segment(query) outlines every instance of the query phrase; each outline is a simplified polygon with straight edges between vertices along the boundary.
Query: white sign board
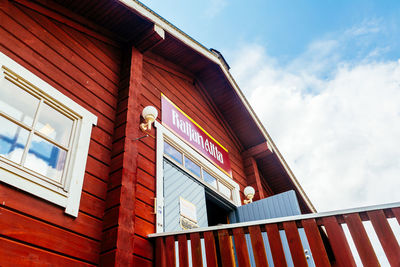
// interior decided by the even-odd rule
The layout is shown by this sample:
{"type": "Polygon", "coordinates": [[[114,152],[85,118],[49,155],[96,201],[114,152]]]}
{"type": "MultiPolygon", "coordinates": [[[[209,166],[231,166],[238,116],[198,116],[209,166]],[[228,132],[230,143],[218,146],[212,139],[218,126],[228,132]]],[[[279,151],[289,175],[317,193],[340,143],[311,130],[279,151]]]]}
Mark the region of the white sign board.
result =
{"type": "Polygon", "coordinates": [[[197,223],[197,217],[196,210],[196,206],[192,203],[180,197],[180,215],[196,223],[197,223]]]}

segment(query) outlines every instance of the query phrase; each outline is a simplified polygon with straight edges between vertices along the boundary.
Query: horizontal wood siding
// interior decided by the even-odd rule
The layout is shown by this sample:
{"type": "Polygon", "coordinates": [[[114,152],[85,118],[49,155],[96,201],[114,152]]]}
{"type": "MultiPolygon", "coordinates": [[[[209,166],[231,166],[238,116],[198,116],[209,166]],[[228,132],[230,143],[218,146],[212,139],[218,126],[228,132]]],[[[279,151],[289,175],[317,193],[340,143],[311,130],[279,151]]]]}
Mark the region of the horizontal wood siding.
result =
{"type": "Polygon", "coordinates": [[[110,266],[117,262],[123,266],[151,266],[154,260],[153,245],[146,236],[155,231],[154,198],[156,193],[156,151],[155,128],[150,131],[151,136],[134,141],[144,135],[139,129],[140,113],[145,106],[152,105],[158,109],[161,118],[161,92],[165,95],[229,150],[233,179],[240,185],[241,193],[248,184],[248,178],[255,173],[242,158],[243,146],[207,92],[221,88],[205,88],[195,75],[150,51],[143,55],[131,48],[123,46],[100,32],[94,32],[98,27],[85,27],[92,23],[67,10],[52,5],[51,10],[45,7],[48,1],[29,2],[25,0],[8,1],[0,0],[0,50],[64,94],[99,117],[97,126],[93,128],[81,200],[79,216],[75,218],[65,215],[64,209],[4,184],[0,184],[0,217],[18,221],[13,224],[0,219],[0,247],[10,247],[10,254],[0,252],[0,262],[5,261],[15,265],[24,265],[30,261],[22,261],[29,255],[35,255],[35,260],[56,265],[97,265],[110,266]]]}
{"type": "MultiPolygon", "coordinates": [[[[240,152],[240,144],[237,143],[235,138],[227,128],[225,120],[218,114],[216,107],[213,106],[212,99],[209,99],[200,85],[196,83],[195,79],[177,66],[173,65],[169,62],[164,61],[160,58],[153,55],[144,58],[143,77],[143,91],[139,100],[143,107],[147,105],[152,105],[156,107],[161,115],[161,108],[160,101],[161,93],[165,94],[166,96],[201,126],[212,136],[228,149],[230,158],[233,175],[233,179],[243,187],[247,186],[242,159],[240,152]]],[[[144,158],[151,155],[144,152],[144,158]]]]}
{"type": "Polygon", "coordinates": [[[0,183],[0,235],[0,265],[6,264],[17,266],[41,264],[73,266],[98,265],[102,235],[103,219],[111,159],[112,139],[117,102],[120,67],[120,55],[119,48],[102,41],[69,26],[68,14],[57,14],[57,20],[51,17],[53,13],[46,8],[20,0],[16,2],[0,1],[0,51],[19,63],[64,94],[90,111],[98,117],[98,125],[93,128],[88,157],[79,214],[77,219],[64,214],[64,208],[57,206],[5,184],[0,183]]]}
{"type": "MultiPolygon", "coordinates": [[[[159,115],[158,120],[161,121],[161,92],[165,95],[200,125],[217,140],[228,149],[233,173],[233,179],[240,184],[241,190],[247,185],[241,154],[241,148],[232,132],[226,128],[226,123],[222,118],[215,107],[202,88],[200,84],[196,84],[194,76],[177,66],[151,53],[147,53],[144,57],[143,62],[143,72],[141,92],[138,101],[141,107],[140,112],[146,105],[151,105],[157,108],[159,115]]],[[[134,248],[133,253],[135,257],[134,260],[141,264],[151,264],[155,256],[147,250],[153,246],[145,237],[149,234],[155,232],[155,216],[153,215],[156,180],[156,167],[155,158],[156,152],[155,129],[152,129],[151,136],[138,140],[137,179],[135,213],[135,223],[134,248]]],[[[118,110],[117,117],[117,122],[120,126],[116,128],[116,137],[120,131],[119,139],[124,137],[124,127],[123,117],[118,110]]],[[[124,107],[118,107],[123,111],[124,107]]],[[[115,145],[119,138],[115,137],[116,138],[115,145]]],[[[117,151],[115,157],[119,157],[117,151]]],[[[118,172],[117,166],[114,172],[118,172]]],[[[123,105],[122,98],[120,105],[123,105]]]]}

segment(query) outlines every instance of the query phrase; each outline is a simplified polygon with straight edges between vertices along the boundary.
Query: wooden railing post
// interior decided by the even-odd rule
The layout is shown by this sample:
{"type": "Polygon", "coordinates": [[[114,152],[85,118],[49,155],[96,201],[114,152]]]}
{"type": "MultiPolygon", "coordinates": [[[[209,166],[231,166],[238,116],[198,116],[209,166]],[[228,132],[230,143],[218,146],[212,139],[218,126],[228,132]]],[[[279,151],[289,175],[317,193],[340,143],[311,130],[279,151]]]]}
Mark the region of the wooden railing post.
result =
{"type": "Polygon", "coordinates": [[[357,249],[362,262],[364,266],[380,266],[379,262],[364,227],[360,218],[358,214],[354,213],[355,214],[350,214],[344,215],[344,218],[357,249]]]}
{"type": "Polygon", "coordinates": [[[400,208],[393,208],[392,211],[394,214],[400,226],[400,208]]]}
{"type": "Polygon", "coordinates": [[[274,266],[280,267],[281,266],[287,266],[286,258],[285,257],[281,239],[280,237],[279,230],[277,224],[267,224],[265,227],[267,232],[269,243],[271,250],[272,255],[274,264],[274,266]]]}
{"type": "Polygon", "coordinates": [[[199,233],[194,233],[190,234],[191,245],[192,261],[192,265],[197,267],[202,267],[203,265],[203,261],[201,248],[200,235],[199,233]]]}
{"type": "Polygon", "coordinates": [[[348,244],[343,230],[337,221],[336,217],[332,216],[328,217],[322,219],[324,225],[328,235],[328,238],[335,256],[336,263],[340,266],[347,267],[347,266],[352,267],[356,267],[356,265],[352,253],[348,244]]]}
{"type": "Polygon", "coordinates": [[[155,263],[157,267],[167,267],[166,262],[165,252],[166,252],[165,246],[164,239],[163,237],[160,237],[156,238],[156,261],[155,263]]]}
{"type": "Polygon", "coordinates": [[[304,248],[303,248],[296,223],[293,221],[289,222],[284,222],[283,225],[288,242],[290,251],[292,256],[293,262],[295,262],[297,266],[301,266],[308,267],[307,261],[305,255],[304,248]]]}
{"type": "Polygon", "coordinates": [[[254,256],[255,261],[257,267],[261,266],[262,267],[268,267],[268,263],[266,253],[262,236],[260,226],[256,225],[257,226],[250,226],[249,229],[254,256]]]}
{"type": "Polygon", "coordinates": [[[179,258],[179,265],[185,267],[190,265],[202,267],[205,261],[209,267],[224,266],[250,267],[254,260],[256,266],[268,266],[267,252],[266,247],[271,251],[274,267],[287,266],[286,258],[291,258],[295,266],[306,266],[313,261],[316,266],[326,267],[330,266],[349,267],[356,266],[353,252],[349,245],[349,241],[353,240],[359,256],[364,266],[380,266],[377,255],[362,221],[370,221],[388,260],[391,266],[400,266],[400,246],[389,223],[388,219],[397,219],[400,225],[400,203],[393,203],[384,205],[340,211],[303,215],[249,222],[195,229],[171,233],[161,233],[149,235],[155,240],[155,266],[176,266],[179,258]],[[280,231],[284,231],[289,249],[284,249],[280,231]],[[308,243],[312,258],[307,259],[304,249],[306,245],[308,243]],[[189,236],[191,244],[191,260],[189,263],[188,246],[188,240],[189,236]],[[248,247],[247,238],[246,233],[250,235],[251,247],[248,247]],[[348,227],[350,235],[344,232],[343,227],[348,227]],[[179,256],[176,256],[176,243],[177,239],[179,256]],[[307,242],[303,243],[303,232],[303,228],[307,242]],[[262,231],[267,233],[268,241],[264,238],[262,231]],[[204,246],[200,239],[204,238],[204,246]]]}
{"type": "Polygon", "coordinates": [[[212,267],[216,267],[218,266],[216,250],[214,237],[213,232],[209,231],[205,232],[204,233],[205,248],[206,254],[207,266],[212,267]]]}
{"type": "Polygon", "coordinates": [[[382,209],[377,211],[372,211],[367,213],[369,217],[377,235],[384,251],[386,255],[391,266],[400,266],[400,249],[399,245],[387,220],[382,209]]]}
{"type": "Polygon", "coordinates": [[[179,259],[179,266],[186,267],[190,266],[189,265],[188,256],[188,251],[186,234],[180,234],[182,235],[178,235],[178,241],[179,259]]]}
{"type": "Polygon", "coordinates": [[[327,253],[325,248],[319,231],[317,225],[315,221],[315,219],[307,219],[309,220],[304,220],[302,221],[302,225],[305,231],[307,238],[312,254],[316,266],[327,266],[327,267],[331,266],[328,258],[327,253]]]}
{"type": "Polygon", "coordinates": [[[233,231],[236,254],[238,261],[240,267],[245,266],[251,267],[250,266],[250,261],[248,253],[248,250],[244,233],[243,228],[234,228],[233,231]]]}
{"type": "Polygon", "coordinates": [[[219,252],[221,256],[221,262],[223,267],[229,267],[234,266],[234,262],[231,239],[229,235],[228,230],[220,230],[219,232],[218,230],[219,248],[219,252]]]}
{"type": "Polygon", "coordinates": [[[167,236],[165,239],[166,257],[166,263],[168,267],[174,267],[176,266],[175,253],[175,240],[174,236],[167,236]]]}

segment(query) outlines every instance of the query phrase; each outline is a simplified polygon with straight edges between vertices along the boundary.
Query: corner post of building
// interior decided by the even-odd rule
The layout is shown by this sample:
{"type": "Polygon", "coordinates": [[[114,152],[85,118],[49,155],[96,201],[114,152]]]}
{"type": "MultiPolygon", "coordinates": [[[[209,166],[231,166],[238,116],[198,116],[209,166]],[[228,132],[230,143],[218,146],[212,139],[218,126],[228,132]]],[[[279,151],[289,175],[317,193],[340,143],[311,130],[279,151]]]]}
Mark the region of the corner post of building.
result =
{"type": "Polygon", "coordinates": [[[242,153],[243,161],[244,161],[245,173],[247,177],[248,181],[248,185],[254,187],[255,191],[256,191],[255,196],[255,200],[260,199],[267,197],[267,195],[265,194],[262,182],[262,177],[259,172],[259,169],[257,164],[257,160],[263,157],[272,153],[268,146],[267,142],[264,142],[249,148],[242,153]]]}
{"type": "Polygon", "coordinates": [[[138,145],[137,138],[143,135],[139,127],[140,123],[141,106],[138,100],[141,90],[142,78],[143,56],[141,52],[132,46],[123,56],[127,58],[122,64],[119,95],[114,134],[110,175],[109,188],[107,194],[105,215],[104,216],[104,225],[100,265],[105,266],[132,266],[134,259],[133,252],[134,248],[135,216],[136,184],[137,179],[138,145]]]}
{"type": "Polygon", "coordinates": [[[133,257],[135,225],[135,213],[136,191],[138,155],[138,142],[135,140],[143,134],[139,129],[140,121],[141,107],[139,102],[139,98],[141,90],[143,61],[143,55],[133,46],[131,52],[129,90],[127,112],[127,118],[125,136],[126,140],[124,148],[124,153],[123,168],[121,184],[121,204],[119,218],[119,225],[120,229],[118,237],[117,246],[119,249],[120,258],[117,258],[116,266],[131,266],[133,263],[133,257]]]}
{"type": "Polygon", "coordinates": [[[244,158],[245,166],[245,173],[247,177],[248,181],[248,185],[251,186],[255,189],[255,200],[260,199],[262,199],[266,197],[263,189],[261,179],[257,165],[255,158],[251,156],[244,158]]]}

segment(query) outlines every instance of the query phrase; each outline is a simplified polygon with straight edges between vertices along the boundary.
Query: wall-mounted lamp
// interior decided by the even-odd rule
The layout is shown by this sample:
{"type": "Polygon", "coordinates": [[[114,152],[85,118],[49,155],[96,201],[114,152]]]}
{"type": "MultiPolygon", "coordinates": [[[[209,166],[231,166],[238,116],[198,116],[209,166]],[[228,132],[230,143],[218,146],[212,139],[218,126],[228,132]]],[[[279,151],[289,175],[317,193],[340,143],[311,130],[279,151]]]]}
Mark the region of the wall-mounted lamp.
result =
{"type": "Polygon", "coordinates": [[[243,200],[244,204],[247,204],[252,203],[252,200],[255,194],[255,189],[253,187],[249,186],[247,186],[244,190],[244,195],[246,196],[247,200],[243,200]]]}
{"type": "Polygon", "coordinates": [[[152,106],[147,106],[143,109],[142,114],[143,119],[144,117],[145,122],[140,124],[140,128],[144,131],[151,130],[151,126],[152,124],[156,119],[158,115],[158,112],[156,108],[152,106]]]}

